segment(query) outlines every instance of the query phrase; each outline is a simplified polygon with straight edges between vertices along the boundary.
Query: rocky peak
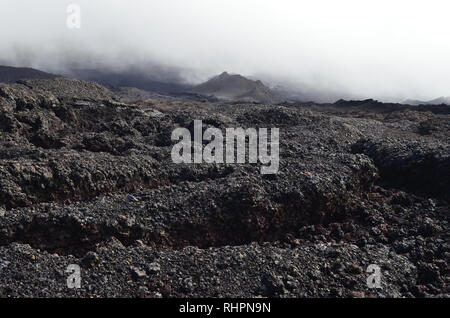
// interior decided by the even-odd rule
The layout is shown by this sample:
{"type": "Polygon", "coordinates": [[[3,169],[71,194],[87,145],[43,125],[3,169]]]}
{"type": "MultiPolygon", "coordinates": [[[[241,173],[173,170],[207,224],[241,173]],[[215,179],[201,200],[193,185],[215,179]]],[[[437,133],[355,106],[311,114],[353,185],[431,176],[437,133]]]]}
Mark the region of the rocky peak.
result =
{"type": "Polygon", "coordinates": [[[222,72],[221,74],[212,78],[206,82],[199,85],[194,88],[194,91],[202,94],[213,95],[219,98],[227,100],[236,100],[252,102],[273,103],[277,99],[274,93],[259,80],[252,80],[238,74],[230,74],[227,72],[222,72]]]}

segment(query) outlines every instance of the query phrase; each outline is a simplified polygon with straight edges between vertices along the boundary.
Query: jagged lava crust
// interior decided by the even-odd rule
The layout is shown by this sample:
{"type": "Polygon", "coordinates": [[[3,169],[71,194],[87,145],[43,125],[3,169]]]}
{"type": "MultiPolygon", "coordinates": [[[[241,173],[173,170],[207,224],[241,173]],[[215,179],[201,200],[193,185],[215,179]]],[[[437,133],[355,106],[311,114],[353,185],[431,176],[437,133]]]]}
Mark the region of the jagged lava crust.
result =
{"type": "Polygon", "coordinates": [[[0,296],[113,297],[257,297],[448,297],[450,135],[449,114],[425,108],[398,108],[379,105],[363,106],[296,104],[268,105],[170,101],[146,99],[130,103],[99,84],[61,78],[21,81],[15,84],[0,84],[0,296]],[[280,167],[277,175],[261,175],[259,164],[173,164],[171,158],[171,132],[178,127],[193,128],[194,119],[202,120],[205,127],[280,128],[280,167]],[[79,264],[82,269],[82,289],[67,289],[65,268],[70,264],[79,264]],[[382,289],[370,289],[366,283],[369,264],[378,264],[382,271],[382,289]]]}

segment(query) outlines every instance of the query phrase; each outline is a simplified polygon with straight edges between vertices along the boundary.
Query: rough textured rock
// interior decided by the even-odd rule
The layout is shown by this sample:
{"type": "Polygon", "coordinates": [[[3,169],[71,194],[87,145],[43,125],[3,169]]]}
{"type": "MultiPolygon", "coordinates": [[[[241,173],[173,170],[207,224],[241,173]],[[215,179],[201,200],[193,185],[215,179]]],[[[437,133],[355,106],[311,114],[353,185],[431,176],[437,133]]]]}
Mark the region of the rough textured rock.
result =
{"type": "Polygon", "coordinates": [[[130,105],[99,84],[64,79],[26,81],[11,85],[0,84],[0,296],[116,296],[167,297],[180,296],[371,297],[401,297],[448,296],[449,219],[449,116],[441,111],[395,107],[376,103],[321,105],[305,104],[265,105],[143,100],[130,105]],[[263,127],[280,129],[280,166],[278,175],[260,175],[260,164],[174,164],[171,159],[171,132],[178,127],[193,128],[194,119],[201,119],[206,127],[263,127]],[[82,289],[74,290],[66,288],[67,264],[79,264],[82,269],[82,289]],[[368,289],[366,268],[371,264],[380,265],[383,289],[368,289]]]}

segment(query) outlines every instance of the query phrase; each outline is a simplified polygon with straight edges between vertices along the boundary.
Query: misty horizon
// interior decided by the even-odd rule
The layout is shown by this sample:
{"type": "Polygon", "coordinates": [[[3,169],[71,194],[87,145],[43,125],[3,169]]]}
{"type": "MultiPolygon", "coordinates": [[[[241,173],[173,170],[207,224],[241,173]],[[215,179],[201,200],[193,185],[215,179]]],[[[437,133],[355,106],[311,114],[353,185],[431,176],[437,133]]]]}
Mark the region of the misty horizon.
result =
{"type": "Polygon", "coordinates": [[[0,64],[23,67],[31,67],[52,73],[70,76],[81,70],[94,70],[116,74],[129,73],[141,74],[152,80],[185,84],[198,84],[225,71],[261,80],[270,87],[281,86],[318,101],[334,101],[340,98],[373,99],[398,102],[408,99],[429,100],[450,94],[450,44],[446,32],[450,27],[446,14],[448,6],[445,1],[432,0],[433,6],[416,1],[381,1],[371,4],[362,4],[357,1],[317,1],[310,3],[303,1],[217,1],[106,1],[45,1],[7,0],[0,3],[1,25],[0,64]],[[69,3],[80,4],[82,27],[74,31],[66,27],[66,9],[69,3]]]}

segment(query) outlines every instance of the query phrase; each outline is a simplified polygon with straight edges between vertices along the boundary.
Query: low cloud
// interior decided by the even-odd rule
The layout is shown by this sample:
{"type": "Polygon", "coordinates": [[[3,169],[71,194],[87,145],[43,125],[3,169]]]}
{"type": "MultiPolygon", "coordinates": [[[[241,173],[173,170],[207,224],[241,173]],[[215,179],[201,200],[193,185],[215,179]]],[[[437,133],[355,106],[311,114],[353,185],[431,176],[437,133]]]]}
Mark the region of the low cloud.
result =
{"type": "Polygon", "coordinates": [[[286,0],[151,0],[81,0],[77,1],[29,0],[2,0],[0,4],[0,63],[19,66],[30,66],[61,74],[71,73],[75,69],[98,69],[117,72],[141,72],[156,80],[197,83],[225,70],[231,72],[260,78],[270,85],[282,84],[318,99],[335,99],[339,96],[399,101],[407,98],[426,99],[450,95],[450,41],[448,37],[450,21],[447,17],[450,7],[446,0],[414,1],[399,0],[395,1],[322,0],[312,1],[286,0]],[[66,25],[66,9],[69,3],[78,3],[81,8],[82,29],[68,29],[66,25]]]}

